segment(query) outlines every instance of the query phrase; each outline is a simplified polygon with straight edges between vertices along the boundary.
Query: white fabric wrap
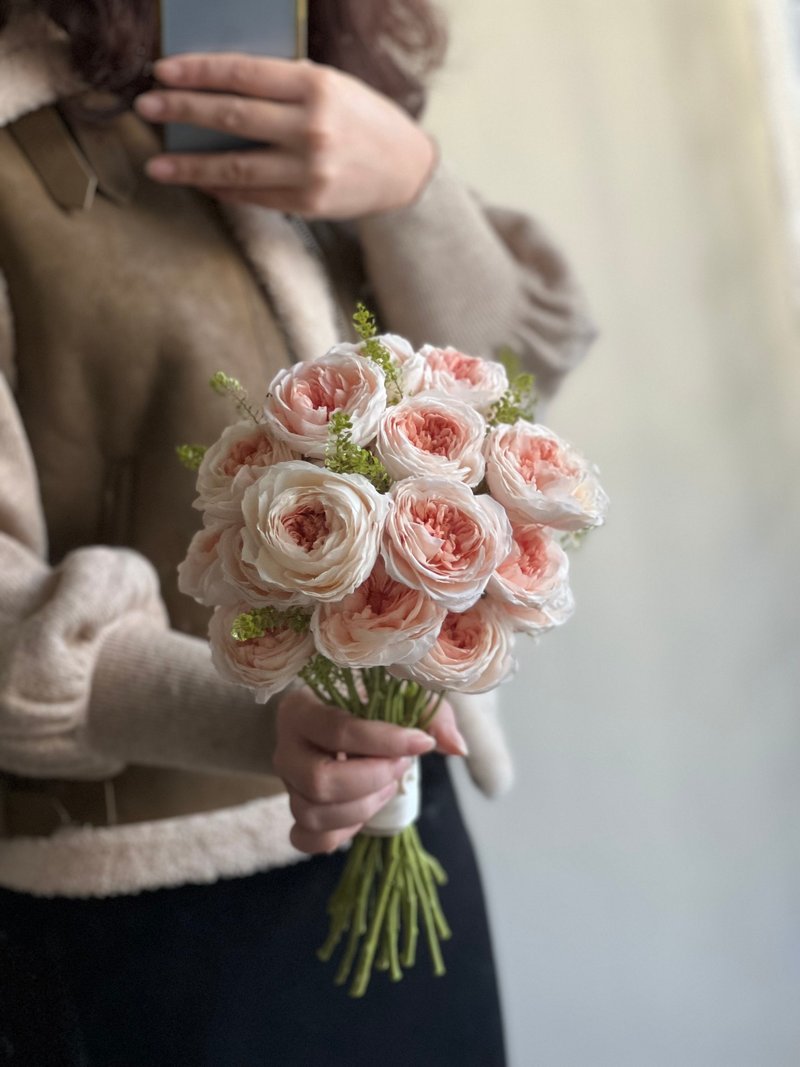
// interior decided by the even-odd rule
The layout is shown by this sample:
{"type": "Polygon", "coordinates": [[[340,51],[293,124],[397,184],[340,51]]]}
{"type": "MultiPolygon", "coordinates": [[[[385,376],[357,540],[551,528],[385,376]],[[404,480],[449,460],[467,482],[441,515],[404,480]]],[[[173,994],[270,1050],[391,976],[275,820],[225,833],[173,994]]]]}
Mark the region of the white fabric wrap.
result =
{"type": "MultiPolygon", "coordinates": [[[[74,551],[53,571],[40,562],[38,580],[31,581],[31,557],[18,545],[20,571],[29,573],[18,591],[21,603],[11,594],[0,607],[0,751],[15,774],[64,778],[104,778],[120,772],[124,764],[94,751],[86,738],[91,680],[103,641],[113,627],[145,621],[168,625],[155,570],[141,555],[125,550],[94,547],[74,551]]],[[[4,572],[9,574],[9,542],[5,542],[4,572]]]]}
{"type": "Polygon", "coordinates": [[[420,808],[420,775],[419,758],[415,757],[399,783],[397,794],[363,826],[363,832],[371,836],[393,836],[410,826],[418,819],[420,808]]]}

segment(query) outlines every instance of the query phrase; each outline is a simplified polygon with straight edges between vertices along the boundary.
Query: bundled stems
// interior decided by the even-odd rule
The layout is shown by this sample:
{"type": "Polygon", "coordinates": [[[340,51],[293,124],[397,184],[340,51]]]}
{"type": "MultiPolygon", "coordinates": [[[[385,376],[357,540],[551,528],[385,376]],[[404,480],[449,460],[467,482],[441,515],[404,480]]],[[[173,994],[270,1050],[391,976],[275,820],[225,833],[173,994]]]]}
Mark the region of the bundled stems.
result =
{"type": "MultiPolygon", "coordinates": [[[[424,850],[416,826],[411,825],[392,836],[373,836],[367,831],[356,836],[338,886],[329,901],[330,932],[318,955],[324,961],[330,961],[340,945],[343,951],[334,982],[341,986],[349,983],[350,996],[361,997],[366,993],[374,969],[387,972],[391,981],[398,981],[415,964],[421,922],[434,973],[439,976],[446,972],[440,943],[451,936],[439,899],[438,888],[446,883],[446,875],[437,860],[424,850]]],[[[304,671],[303,678],[322,700],[366,719],[386,721],[412,728],[428,728],[443,697],[428,692],[415,683],[390,677],[383,668],[364,668],[356,674],[319,657],[304,671]]]]}

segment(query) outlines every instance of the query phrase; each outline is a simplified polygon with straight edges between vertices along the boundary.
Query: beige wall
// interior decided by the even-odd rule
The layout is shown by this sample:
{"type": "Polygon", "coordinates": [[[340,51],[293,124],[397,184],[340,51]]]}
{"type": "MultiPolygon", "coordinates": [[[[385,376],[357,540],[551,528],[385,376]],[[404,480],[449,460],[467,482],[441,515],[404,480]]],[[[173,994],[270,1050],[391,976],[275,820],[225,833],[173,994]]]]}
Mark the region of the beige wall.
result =
{"type": "Polygon", "coordinates": [[[526,650],[525,666],[507,693],[507,721],[520,781],[512,798],[490,805],[463,789],[483,862],[504,986],[513,1067],[790,1067],[800,1063],[800,846],[800,649],[800,491],[800,337],[788,293],[787,259],[759,75],[752,12],[743,0],[450,0],[455,47],[431,108],[429,124],[466,177],[490,197],[535,212],[557,233],[580,271],[604,336],[548,414],[548,421],[600,462],[612,500],[611,521],[574,560],[578,615],[567,629],[526,650]]]}

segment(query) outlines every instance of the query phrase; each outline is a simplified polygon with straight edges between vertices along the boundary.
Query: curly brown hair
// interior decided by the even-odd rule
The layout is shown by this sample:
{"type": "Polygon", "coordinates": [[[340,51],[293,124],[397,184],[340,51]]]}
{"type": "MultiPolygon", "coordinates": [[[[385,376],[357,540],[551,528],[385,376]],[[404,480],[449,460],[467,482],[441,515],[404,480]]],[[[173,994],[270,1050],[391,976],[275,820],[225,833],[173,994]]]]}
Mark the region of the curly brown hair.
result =
{"type": "MultiPolygon", "coordinates": [[[[309,58],[355,74],[417,116],[424,108],[426,79],[443,61],[447,39],[443,19],[431,0],[309,0],[309,58]]],[[[152,85],[151,66],[158,50],[158,0],[35,0],[34,6],[67,32],[75,68],[90,86],[117,94],[127,101],[152,85]]],[[[10,17],[13,0],[0,0],[0,28],[10,17]]]]}

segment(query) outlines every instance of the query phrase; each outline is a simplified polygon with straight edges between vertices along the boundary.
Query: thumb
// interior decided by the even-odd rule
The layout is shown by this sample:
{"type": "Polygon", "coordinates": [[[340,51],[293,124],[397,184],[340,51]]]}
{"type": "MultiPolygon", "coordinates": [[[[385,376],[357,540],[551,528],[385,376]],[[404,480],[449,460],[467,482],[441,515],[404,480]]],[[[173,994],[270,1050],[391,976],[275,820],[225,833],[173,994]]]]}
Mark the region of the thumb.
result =
{"type": "Polygon", "coordinates": [[[466,757],[469,753],[466,741],[456,725],[454,710],[448,701],[443,701],[438,710],[428,730],[437,743],[437,751],[444,754],[466,757]]]}

